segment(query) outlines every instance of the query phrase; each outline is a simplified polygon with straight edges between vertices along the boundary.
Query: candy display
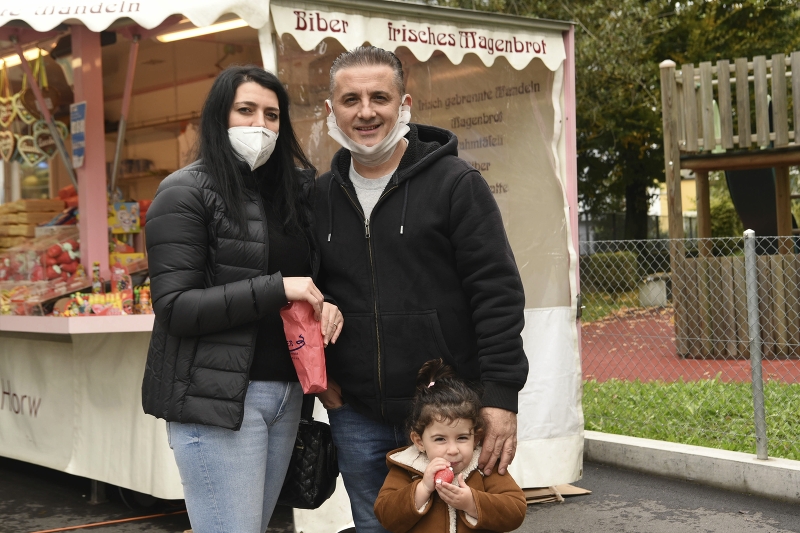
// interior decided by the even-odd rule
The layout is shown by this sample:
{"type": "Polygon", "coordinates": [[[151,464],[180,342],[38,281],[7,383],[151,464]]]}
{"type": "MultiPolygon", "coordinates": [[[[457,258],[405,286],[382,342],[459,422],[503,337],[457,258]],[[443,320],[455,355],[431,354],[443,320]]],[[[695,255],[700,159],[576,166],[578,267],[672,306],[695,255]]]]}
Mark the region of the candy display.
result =
{"type": "Polygon", "coordinates": [[[134,312],[137,314],[154,314],[150,298],[149,277],[145,286],[137,287],[134,290],[134,312]]]}
{"type": "Polygon", "coordinates": [[[140,252],[136,252],[134,247],[119,239],[117,235],[112,235],[109,242],[109,265],[119,264],[125,267],[129,273],[139,272],[147,269],[147,262],[145,254],[140,252]]]}
{"type": "Polygon", "coordinates": [[[40,264],[31,271],[30,276],[30,281],[52,280],[58,278],[65,280],[77,273],[80,268],[82,273],[82,267],[79,261],[80,257],[79,246],[77,239],[70,238],[51,245],[40,256],[40,264]]]}
{"type": "Polygon", "coordinates": [[[39,316],[44,316],[50,314],[50,304],[58,298],[76,291],[83,290],[90,286],[90,280],[84,275],[70,277],[69,281],[65,281],[59,278],[49,281],[8,281],[0,282],[0,315],[39,316]]]}
{"type": "Polygon", "coordinates": [[[100,271],[100,262],[94,262],[92,269],[92,284],[91,286],[93,294],[105,294],[105,284],[104,280],[101,276],[100,271]]]}
{"type": "Polygon", "coordinates": [[[0,253],[0,282],[7,281],[52,281],[57,279],[68,281],[74,276],[83,276],[83,270],[80,266],[80,249],[77,227],[70,227],[56,234],[33,239],[26,243],[0,253]]]}
{"type": "Polygon", "coordinates": [[[120,302],[120,306],[124,314],[133,314],[134,298],[132,279],[125,267],[118,262],[111,267],[111,288],[112,294],[117,295],[116,299],[120,302]]]}
{"type": "MultiPolygon", "coordinates": [[[[15,315],[42,316],[52,314],[56,316],[79,316],[152,313],[148,281],[135,288],[130,273],[146,270],[146,259],[137,257],[137,261],[115,262],[111,268],[111,287],[106,291],[106,281],[100,275],[100,264],[95,263],[91,273],[87,273],[80,262],[80,245],[77,226],[62,228],[55,234],[34,238],[23,244],[0,253],[0,315],[15,315]],[[85,291],[95,294],[81,294],[85,291]]],[[[122,242],[114,242],[114,249],[128,250],[122,242]]]]}
{"type": "MultiPolygon", "coordinates": [[[[121,274],[121,279],[117,277],[116,282],[121,284],[122,290],[103,293],[73,293],[68,297],[56,302],[53,308],[53,316],[73,317],[80,316],[104,316],[142,314],[153,314],[150,298],[149,279],[141,286],[126,288],[131,278],[126,274],[121,274]]],[[[112,289],[115,287],[112,281],[112,289]]]]}

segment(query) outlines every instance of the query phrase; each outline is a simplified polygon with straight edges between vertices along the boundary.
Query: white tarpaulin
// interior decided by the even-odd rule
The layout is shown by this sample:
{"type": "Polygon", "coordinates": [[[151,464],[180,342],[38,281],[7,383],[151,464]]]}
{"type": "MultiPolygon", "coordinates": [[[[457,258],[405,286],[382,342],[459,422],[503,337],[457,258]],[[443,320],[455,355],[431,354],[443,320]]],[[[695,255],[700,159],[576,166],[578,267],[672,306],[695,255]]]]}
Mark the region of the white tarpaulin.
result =
{"type": "Polygon", "coordinates": [[[5,332],[0,335],[0,455],[41,465],[167,499],[181,499],[183,492],[173,455],[167,444],[165,422],[144,414],[141,407],[141,383],[150,336],[148,332],[126,333],[94,333],[74,335],[16,334],[5,332]]]}

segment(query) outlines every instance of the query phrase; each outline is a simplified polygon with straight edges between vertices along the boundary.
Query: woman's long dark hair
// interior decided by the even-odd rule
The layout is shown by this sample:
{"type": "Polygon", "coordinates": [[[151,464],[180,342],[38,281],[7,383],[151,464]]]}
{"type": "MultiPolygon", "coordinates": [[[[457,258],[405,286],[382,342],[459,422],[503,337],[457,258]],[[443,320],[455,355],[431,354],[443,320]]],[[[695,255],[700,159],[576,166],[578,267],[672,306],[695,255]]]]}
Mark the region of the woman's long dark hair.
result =
{"type": "Polygon", "coordinates": [[[284,220],[285,231],[306,234],[311,222],[308,200],[303,193],[299,167],[306,169],[314,169],[304,153],[295,135],[289,116],[289,100],[287,91],[275,75],[256,65],[228,67],[218,75],[210,90],[203,107],[200,122],[198,154],[208,173],[218,184],[220,193],[232,219],[243,232],[248,229],[244,195],[245,181],[242,172],[243,165],[232,148],[228,135],[228,123],[237,88],[243,83],[254,82],[276,94],[279,102],[279,134],[274,151],[267,163],[257,171],[257,175],[274,176],[277,180],[274,202],[284,220]]]}

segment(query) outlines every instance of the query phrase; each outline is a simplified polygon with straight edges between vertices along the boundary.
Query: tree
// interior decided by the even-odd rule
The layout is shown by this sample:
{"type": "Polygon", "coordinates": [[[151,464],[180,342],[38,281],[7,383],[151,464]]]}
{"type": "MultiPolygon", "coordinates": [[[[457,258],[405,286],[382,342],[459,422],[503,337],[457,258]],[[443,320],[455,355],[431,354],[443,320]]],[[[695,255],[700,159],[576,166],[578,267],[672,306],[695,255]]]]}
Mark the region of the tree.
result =
{"type": "Polygon", "coordinates": [[[683,2],[664,0],[582,0],[550,2],[543,0],[428,0],[433,4],[543,18],[570,20],[576,22],[576,74],[579,201],[588,212],[595,215],[626,210],[625,237],[631,239],[646,239],[647,207],[650,199],[648,189],[664,176],[661,116],[659,62],[672,58],[677,63],[711,61],[721,58],[751,57],[795,50],[800,44],[800,18],[795,0],[742,0],[738,2],[707,0],[683,2]]]}

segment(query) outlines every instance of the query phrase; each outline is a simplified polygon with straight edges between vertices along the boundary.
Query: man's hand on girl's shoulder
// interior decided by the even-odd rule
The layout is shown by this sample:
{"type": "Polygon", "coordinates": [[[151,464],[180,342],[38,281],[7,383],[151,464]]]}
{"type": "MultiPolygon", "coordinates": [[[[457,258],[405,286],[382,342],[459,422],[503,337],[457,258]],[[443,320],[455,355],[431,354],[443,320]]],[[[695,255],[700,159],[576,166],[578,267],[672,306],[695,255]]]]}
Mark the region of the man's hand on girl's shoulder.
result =
{"type": "Polygon", "coordinates": [[[510,465],[515,455],[517,444],[517,417],[516,413],[503,409],[491,407],[484,407],[481,411],[486,427],[482,445],[482,450],[477,464],[486,476],[490,475],[496,465],[498,473],[502,475],[506,474],[508,465],[510,465]]]}

